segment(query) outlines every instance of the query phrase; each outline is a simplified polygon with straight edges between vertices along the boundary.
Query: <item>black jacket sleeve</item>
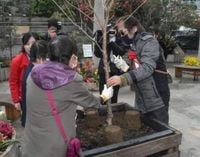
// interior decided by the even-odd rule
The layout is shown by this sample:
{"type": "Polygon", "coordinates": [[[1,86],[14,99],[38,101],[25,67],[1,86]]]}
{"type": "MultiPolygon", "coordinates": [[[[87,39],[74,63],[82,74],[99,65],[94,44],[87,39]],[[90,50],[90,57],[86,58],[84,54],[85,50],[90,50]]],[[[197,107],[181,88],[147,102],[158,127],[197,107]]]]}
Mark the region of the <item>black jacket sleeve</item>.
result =
{"type": "MultiPolygon", "coordinates": [[[[116,41],[117,42],[108,42],[107,47],[107,49],[109,55],[112,50],[113,54],[117,56],[118,55],[122,56],[126,53],[127,53],[130,48],[130,45],[126,43],[123,41],[122,40],[122,39],[118,37],[116,41]]],[[[96,34],[96,40],[99,46],[101,47],[102,45],[102,33],[101,31],[97,31],[96,34]]],[[[99,58],[103,58],[103,56],[102,52],[96,44],[95,45],[94,52],[95,56],[99,58]]]]}
{"type": "Polygon", "coordinates": [[[101,48],[102,46],[102,31],[98,30],[97,30],[95,34],[95,39],[97,43],[97,44],[95,43],[94,49],[94,53],[96,57],[101,58],[103,58],[103,56],[102,52],[99,47],[100,46],[101,48]],[[99,46],[96,45],[98,44],[99,46]]]}
{"type": "Polygon", "coordinates": [[[123,43],[112,42],[111,43],[110,42],[108,46],[109,48],[109,49],[113,51],[113,54],[117,56],[118,55],[122,56],[128,51],[128,47],[127,46],[122,44],[123,43]]]}

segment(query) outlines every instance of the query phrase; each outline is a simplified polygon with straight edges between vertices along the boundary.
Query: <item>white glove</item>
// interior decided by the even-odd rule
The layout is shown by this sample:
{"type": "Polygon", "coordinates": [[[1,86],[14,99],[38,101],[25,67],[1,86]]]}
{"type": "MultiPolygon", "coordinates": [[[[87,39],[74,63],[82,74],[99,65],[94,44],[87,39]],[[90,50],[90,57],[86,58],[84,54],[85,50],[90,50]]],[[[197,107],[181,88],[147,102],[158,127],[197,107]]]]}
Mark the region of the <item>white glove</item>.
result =
{"type": "Polygon", "coordinates": [[[123,60],[121,56],[117,55],[119,56],[112,55],[114,56],[114,61],[113,61],[117,68],[124,72],[128,71],[129,67],[127,63],[125,63],[127,62],[123,60]]]}
{"type": "Polygon", "coordinates": [[[113,95],[113,87],[109,87],[108,89],[106,84],[104,84],[104,88],[102,92],[101,96],[104,102],[110,99],[113,95]]]}

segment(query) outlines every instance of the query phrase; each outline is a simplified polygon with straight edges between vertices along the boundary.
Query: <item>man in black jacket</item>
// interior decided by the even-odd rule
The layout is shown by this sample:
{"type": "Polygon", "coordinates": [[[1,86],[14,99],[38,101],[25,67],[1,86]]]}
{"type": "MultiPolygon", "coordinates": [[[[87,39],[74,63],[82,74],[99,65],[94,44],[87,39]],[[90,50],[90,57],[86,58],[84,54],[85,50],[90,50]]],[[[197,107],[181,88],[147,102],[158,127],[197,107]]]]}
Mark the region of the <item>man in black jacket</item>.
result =
{"type": "Polygon", "coordinates": [[[50,41],[53,39],[55,39],[57,37],[58,33],[61,29],[61,22],[54,18],[50,19],[48,21],[48,27],[47,34],[46,32],[44,36],[41,36],[41,39],[49,42],[50,41]]]}
{"type": "MultiPolygon", "coordinates": [[[[120,69],[117,68],[113,61],[114,55],[117,56],[123,56],[127,53],[130,48],[130,44],[132,40],[130,40],[127,38],[122,38],[116,34],[113,34],[113,31],[108,31],[107,52],[109,67],[110,69],[109,74],[110,76],[119,75],[123,73],[120,69]]],[[[103,57],[103,53],[96,44],[95,47],[94,53],[96,57],[100,58],[99,67],[98,65],[99,83],[99,90],[100,94],[101,94],[104,87],[104,84],[106,84],[105,72],[104,70],[103,57]]],[[[113,97],[111,99],[111,103],[117,103],[118,99],[119,86],[116,86],[112,89],[114,89],[113,97]]],[[[100,30],[99,29],[96,33],[96,40],[99,46],[102,46],[102,31],[100,30]]]]}

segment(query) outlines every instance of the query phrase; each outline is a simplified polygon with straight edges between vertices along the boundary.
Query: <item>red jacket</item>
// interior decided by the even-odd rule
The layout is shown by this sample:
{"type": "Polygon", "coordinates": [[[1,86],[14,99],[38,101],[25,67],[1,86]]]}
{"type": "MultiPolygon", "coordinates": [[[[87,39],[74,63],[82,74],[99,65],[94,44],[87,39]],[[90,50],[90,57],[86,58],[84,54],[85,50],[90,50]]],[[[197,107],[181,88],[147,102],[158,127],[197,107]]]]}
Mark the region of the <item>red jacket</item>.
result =
{"type": "Polygon", "coordinates": [[[11,96],[14,103],[20,102],[21,101],[21,97],[22,93],[21,94],[22,85],[22,81],[24,73],[25,68],[27,67],[29,63],[29,59],[26,53],[21,52],[13,58],[10,66],[9,83],[11,96]]]}

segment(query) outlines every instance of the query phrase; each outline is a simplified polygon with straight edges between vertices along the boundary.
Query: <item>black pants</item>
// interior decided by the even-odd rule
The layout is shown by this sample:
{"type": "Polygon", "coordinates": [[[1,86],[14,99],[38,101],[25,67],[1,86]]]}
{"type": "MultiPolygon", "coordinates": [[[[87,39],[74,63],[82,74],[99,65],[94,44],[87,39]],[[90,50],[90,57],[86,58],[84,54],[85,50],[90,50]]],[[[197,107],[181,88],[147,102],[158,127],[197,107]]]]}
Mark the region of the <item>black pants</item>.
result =
{"type": "Polygon", "coordinates": [[[161,108],[147,113],[141,115],[141,119],[142,117],[143,121],[153,119],[155,119],[166,124],[168,124],[169,120],[168,112],[168,108],[169,107],[165,106],[161,108]]]}
{"type": "MultiPolygon", "coordinates": [[[[99,93],[101,94],[103,90],[104,86],[105,83],[106,85],[106,80],[104,74],[99,74],[99,93]]],[[[118,94],[120,86],[114,86],[113,89],[113,97],[111,99],[111,103],[117,103],[118,99],[118,94]]]]}
{"type": "MultiPolygon", "coordinates": [[[[165,106],[165,107],[162,108],[164,109],[160,109],[157,111],[152,111],[157,113],[156,114],[160,113],[160,112],[162,113],[163,111],[163,119],[166,119],[164,120],[163,121],[161,117],[161,120],[168,124],[169,118],[168,111],[169,107],[170,95],[170,91],[168,83],[167,75],[166,74],[154,73],[154,78],[156,85],[158,91],[162,99],[165,106]],[[166,114],[167,112],[167,116],[166,114]]],[[[162,116],[162,114],[159,115],[162,116]]]]}

